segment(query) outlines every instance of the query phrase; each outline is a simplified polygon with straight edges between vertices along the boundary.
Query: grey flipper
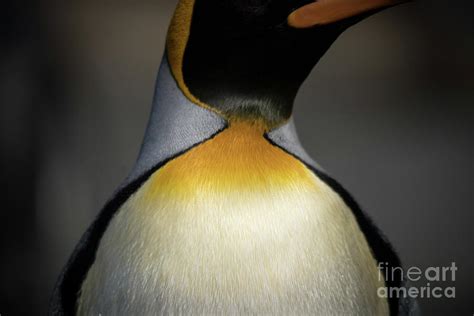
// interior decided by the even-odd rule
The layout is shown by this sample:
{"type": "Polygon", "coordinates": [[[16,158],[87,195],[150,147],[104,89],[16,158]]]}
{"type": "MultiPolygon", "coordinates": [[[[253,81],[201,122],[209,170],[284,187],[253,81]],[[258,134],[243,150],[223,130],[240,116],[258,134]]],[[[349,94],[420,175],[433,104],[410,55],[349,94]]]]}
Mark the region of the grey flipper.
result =
{"type": "Polygon", "coordinates": [[[142,147],[137,161],[131,172],[102,210],[82,237],[57,281],[50,304],[49,315],[74,315],[77,297],[82,283],[95,259],[96,250],[103,234],[113,216],[120,207],[141,185],[152,173],[166,162],[214,135],[226,127],[226,122],[215,113],[195,105],[183,95],[171,73],[165,53],[158,76],[152,110],[142,147]]]}

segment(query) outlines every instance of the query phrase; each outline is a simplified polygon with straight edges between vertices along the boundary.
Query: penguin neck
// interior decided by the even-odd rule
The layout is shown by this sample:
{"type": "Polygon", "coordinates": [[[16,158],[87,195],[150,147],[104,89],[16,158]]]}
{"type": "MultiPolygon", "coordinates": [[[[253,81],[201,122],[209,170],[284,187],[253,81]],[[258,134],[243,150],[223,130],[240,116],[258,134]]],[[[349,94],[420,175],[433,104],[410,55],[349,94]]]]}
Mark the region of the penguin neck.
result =
{"type": "Polygon", "coordinates": [[[230,124],[241,124],[245,122],[251,126],[258,127],[265,126],[266,131],[273,129],[285,123],[291,117],[293,106],[294,94],[288,92],[282,93],[289,87],[266,87],[254,85],[253,87],[246,87],[246,84],[240,84],[237,82],[229,84],[224,81],[217,83],[216,81],[210,82],[204,81],[190,81],[188,84],[190,92],[198,99],[202,102],[208,105],[210,109],[222,116],[230,124]]]}
{"type": "Polygon", "coordinates": [[[255,140],[264,138],[303,160],[308,164],[313,166],[317,165],[305,151],[299,141],[292,118],[274,127],[265,120],[235,115],[225,116],[215,110],[199,105],[184,92],[172,72],[165,53],[157,77],[154,98],[148,123],[138,158],[132,171],[122,185],[122,188],[134,181],[147,172],[168,159],[188,150],[197,144],[212,138],[227,129],[232,129],[233,135],[251,134],[259,138],[251,137],[255,140]]]}
{"type": "Polygon", "coordinates": [[[270,98],[260,97],[251,98],[243,95],[237,96],[231,91],[221,91],[220,98],[215,98],[211,100],[203,100],[200,95],[195,95],[191,89],[183,82],[181,84],[172,70],[165,52],[158,74],[149,125],[182,126],[185,118],[187,122],[187,128],[202,127],[216,129],[219,124],[221,129],[227,127],[244,126],[264,134],[273,130],[287,123],[291,116],[292,101],[285,104],[276,102],[270,98]],[[291,109],[284,114],[275,110],[279,106],[291,109]]]}

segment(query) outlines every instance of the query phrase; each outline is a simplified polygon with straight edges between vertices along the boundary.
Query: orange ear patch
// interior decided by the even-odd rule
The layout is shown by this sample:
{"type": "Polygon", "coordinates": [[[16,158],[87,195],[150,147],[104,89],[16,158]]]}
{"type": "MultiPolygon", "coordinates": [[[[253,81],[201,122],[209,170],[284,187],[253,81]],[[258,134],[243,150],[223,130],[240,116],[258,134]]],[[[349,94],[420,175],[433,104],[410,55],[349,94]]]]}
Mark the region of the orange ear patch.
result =
{"type": "Polygon", "coordinates": [[[223,116],[219,111],[198,99],[197,97],[192,94],[185,82],[183,74],[183,62],[186,46],[190,36],[191,22],[194,8],[195,0],[179,0],[170,24],[167,35],[166,48],[168,61],[173,75],[180,89],[189,100],[195,104],[223,116]]]}
{"type": "Polygon", "coordinates": [[[390,6],[407,1],[401,0],[320,0],[306,5],[292,12],[288,17],[288,24],[295,28],[305,28],[317,25],[323,25],[335,22],[373,10],[390,6]]]}

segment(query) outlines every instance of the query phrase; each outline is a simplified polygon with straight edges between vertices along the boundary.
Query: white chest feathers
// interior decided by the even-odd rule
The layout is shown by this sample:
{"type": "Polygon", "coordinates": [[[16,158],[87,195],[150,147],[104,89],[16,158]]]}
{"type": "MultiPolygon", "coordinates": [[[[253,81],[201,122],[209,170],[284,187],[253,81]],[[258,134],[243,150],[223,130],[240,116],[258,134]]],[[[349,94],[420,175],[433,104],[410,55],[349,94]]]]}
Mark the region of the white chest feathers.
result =
{"type": "Polygon", "coordinates": [[[296,160],[277,148],[267,148],[264,153],[255,153],[260,162],[227,153],[216,156],[209,141],[160,169],[120,208],[105,232],[96,254],[96,259],[83,283],[78,304],[78,312],[82,315],[157,315],[161,314],[226,315],[305,315],[388,315],[387,300],[377,297],[377,289],[384,285],[366,241],[351,212],[339,196],[296,160]],[[241,168],[247,164],[248,168],[243,172],[241,168]]]}

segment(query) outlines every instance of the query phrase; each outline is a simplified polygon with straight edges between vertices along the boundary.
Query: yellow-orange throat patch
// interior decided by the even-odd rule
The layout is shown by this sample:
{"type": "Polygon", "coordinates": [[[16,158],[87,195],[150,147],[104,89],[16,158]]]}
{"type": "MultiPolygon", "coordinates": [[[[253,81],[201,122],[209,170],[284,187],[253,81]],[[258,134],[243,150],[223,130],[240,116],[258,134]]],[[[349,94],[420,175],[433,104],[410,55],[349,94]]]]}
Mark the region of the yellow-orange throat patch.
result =
{"type": "Polygon", "coordinates": [[[299,161],[279,148],[269,143],[264,137],[264,126],[260,122],[253,123],[242,121],[230,122],[230,127],[214,137],[167,164],[152,176],[148,193],[150,198],[158,192],[169,195],[180,195],[184,197],[190,194],[199,194],[195,188],[205,191],[211,190],[216,194],[227,194],[237,191],[242,192],[260,190],[269,190],[281,188],[293,183],[297,183],[304,186],[304,182],[311,186],[315,185],[311,172],[299,161]]]}

